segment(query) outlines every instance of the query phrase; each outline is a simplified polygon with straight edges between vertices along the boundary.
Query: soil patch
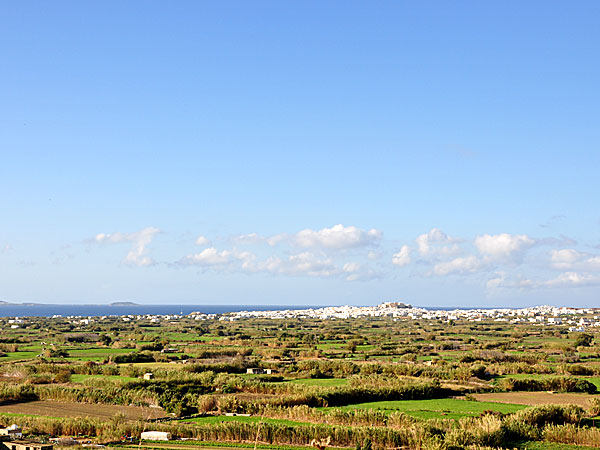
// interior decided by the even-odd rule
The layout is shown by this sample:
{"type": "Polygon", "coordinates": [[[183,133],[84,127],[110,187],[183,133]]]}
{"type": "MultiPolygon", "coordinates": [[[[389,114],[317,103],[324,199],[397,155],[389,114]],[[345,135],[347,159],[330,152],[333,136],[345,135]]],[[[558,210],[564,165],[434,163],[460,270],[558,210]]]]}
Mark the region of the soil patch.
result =
{"type": "Polygon", "coordinates": [[[132,420],[165,417],[166,415],[162,409],[157,408],[113,405],[95,404],[85,404],[69,402],[58,402],[46,400],[35,401],[4,404],[0,405],[0,413],[7,413],[33,415],[56,417],[85,417],[106,419],[111,418],[118,414],[123,414],[127,420],[132,420]]]}
{"type": "Polygon", "coordinates": [[[537,392],[503,392],[501,393],[485,393],[472,395],[478,400],[482,401],[528,405],[556,404],[561,405],[565,405],[572,404],[587,407],[589,399],[598,397],[593,395],[578,393],[559,393],[537,392]]]}

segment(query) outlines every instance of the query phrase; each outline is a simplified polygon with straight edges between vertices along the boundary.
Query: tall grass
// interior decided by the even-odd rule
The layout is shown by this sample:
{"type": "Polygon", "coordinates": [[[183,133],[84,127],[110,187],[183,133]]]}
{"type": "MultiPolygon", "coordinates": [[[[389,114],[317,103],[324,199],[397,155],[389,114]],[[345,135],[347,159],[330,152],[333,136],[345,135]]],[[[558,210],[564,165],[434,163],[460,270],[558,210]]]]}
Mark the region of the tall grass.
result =
{"type": "Polygon", "coordinates": [[[572,424],[567,424],[565,425],[549,425],[544,428],[543,433],[544,440],[552,442],[590,446],[596,447],[600,447],[600,428],[577,427],[572,424]]]}

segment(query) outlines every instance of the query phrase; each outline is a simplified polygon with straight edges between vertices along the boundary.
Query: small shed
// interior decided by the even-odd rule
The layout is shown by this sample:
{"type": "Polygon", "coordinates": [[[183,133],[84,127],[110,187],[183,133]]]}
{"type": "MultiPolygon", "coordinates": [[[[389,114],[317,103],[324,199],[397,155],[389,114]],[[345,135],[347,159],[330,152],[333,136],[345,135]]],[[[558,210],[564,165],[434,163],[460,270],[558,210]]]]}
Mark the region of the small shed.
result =
{"type": "Polygon", "coordinates": [[[154,376],[152,372],[148,372],[144,374],[143,377],[144,380],[150,380],[154,379],[154,376]]]}
{"type": "Polygon", "coordinates": [[[268,375],[272,374],[272,369],[254,368],[248,368],[247,370],[247,374],[268,374],[268,375]]]}
{"type": "Polygon", "coordinates": [[[163,441],[167,441],[171,439],[171,433],[167,432],[159,431],[146,431],[141,433],[140,439],[142,440],[163,441]]]}

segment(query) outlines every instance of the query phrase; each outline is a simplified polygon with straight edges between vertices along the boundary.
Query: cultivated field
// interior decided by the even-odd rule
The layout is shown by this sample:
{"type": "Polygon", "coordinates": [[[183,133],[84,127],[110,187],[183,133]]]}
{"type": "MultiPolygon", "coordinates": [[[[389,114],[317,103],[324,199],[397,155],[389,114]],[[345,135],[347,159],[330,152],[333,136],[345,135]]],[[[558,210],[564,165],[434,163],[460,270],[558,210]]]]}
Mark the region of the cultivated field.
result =
{"type": "Polygon", "coordinates": [[[494,393],[488,393],[474,394],[473,397],[482,402],[494,402],[510,404],[527,405],[544,405],[548,404],[563,405],[577,405],[584,408],[589,407],[590,401],[595,398],[600,400],[600,396],[591,396],[587,394],[575,393],[559,393],[537,392],[496,392],[494,393]]]}
{"type": "Polygon", "coordinates": [[[55,417],[74,417],[108,419],[114,418],[116,416],[121,416],[127,420],[152,419],[166,416],[162,409],[147,407],[123,406],[119,405],[87,404],[69,402],[45,401],[30,401],[28,402],[10,403],[0,404],[0,414],[16,414],[55,417]]]}

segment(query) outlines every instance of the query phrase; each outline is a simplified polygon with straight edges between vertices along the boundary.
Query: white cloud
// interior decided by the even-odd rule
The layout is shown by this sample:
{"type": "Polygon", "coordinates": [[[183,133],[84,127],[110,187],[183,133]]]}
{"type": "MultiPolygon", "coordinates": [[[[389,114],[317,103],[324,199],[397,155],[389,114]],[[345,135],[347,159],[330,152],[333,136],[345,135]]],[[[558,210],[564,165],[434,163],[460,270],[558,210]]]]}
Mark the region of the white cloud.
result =
{"type": "Polygon", "coordinates": [[[305,229],[293,234],[283,233],[270,236],[263,236],[257,233],[242,234],[232,238],[232,243],[240,245],[247,245],[266,244],[273,247],[279,244],[286,244],[298,247],[319,249],[320,250],[340,250],[377,245],[382,240],[382,232],[375,229],[365,230],[352,226],[346,226],[339,224],[328,228],[324,228],[320,230],[305,229]]]}
{"type": "Polygon", "coordinates": [[[263,237],[256,233],[247,233],[249,234],[244,234],[233,237],[232,239],[235,243],[240,244],[253,244],[265,242],[266,238],[263,237]]]}
{"type": "Polygon", "coordinates": [[[266,260],[250,266],[248,270],[255,272],[262,272],[274,274],[281,274],[291,276],[305,276],[325,278],[343,277],[348,281],[368,280],[380,277],[380,274],[357,262],[347,262],[340,268],[331,258],[317,255],[311,252],[302,252],[302,253],[291,255],[286,258],[282,258],[275,256],[271,256],[266,260]]]}
{"type": "Polygon", "coordinates": [[[367,254],[367,258],[372,261],[380,259],[382,255],[380,252],[373,251],[369,251],[367,254]]]}
{"type": "Polygon", "coordinates": [[[559,250],[551,250],[551,257],[552,265],[557,268],[562,269],[568,269],[585,258],[586,256],[585,254],[573,249],[563,249],[559,250]]]}
{"type": "Polygon", "coordinates": [[[201,235],[195,240],[196,245],[203,246],[207,246],[211,245],[211,241],[209,239],[202,235],[201,235]]]}
{"type": "Polygon", "coordinates": [[[551,288],[558,287],[576,287],[596,285],[600,284],[600,277],[587,273],[565,272],[555,278],[538,284],[543,287],[547,287],[551,288]]]}
{"type": "Polygon", "coordinates": [[[133,245],[123,261],[126,263],[141,266],[148,266],[154,264],[154,260],[147,255],[147,248],[150,244],[155,234],[160,232],[159,228],[151,227],[147,227],[137,232],[131,233],[125,233],[117,232],[108,234],[100,233],[95,236],[95,241],[100,244],[111,243],[109,244],[126,243],[132,243],[133,245]]]}
{"type": "Polygon", "coordinates": [[[303,253],[291,255],[283,259],[277,256],[271,256],[265,260],[250,267],[249,270],[256,272],[266,272],[274,274],[297,275],[304,275],[316,277],[330,277],[339,274],[339,270],[331,258],[325,257],[320,257],[310,252],[303,252],[303,253]]]}
{"type": "Polygon", "coordinates": [[[232,240],[235,244],[246,245],[265,244],[265,243],[272,247],[276,245],[286,239],[287,235],[284,233],[279,234],[268,237],[262,236],[257,233],[250,233],[248,234],[244,234],[233,237],[232,240]]]}
{"type": "Polygon", "coordinates": [[[176,264],[182,266],[197,266],[221,272],[267,273],[275,275],[321,277],[319,278],[344,277],[349,281],[364,280],[378,278],[380,274],[357,262],[349,262],[339,265],[331,258],[323,254],[319,255],[308,251],[283,257],[272,255],[263,260],[257,260],[257,256],[253,252],[233,250],[219,250],[212,247],[195,254],[188,255],[176,264]]]}
{"type": "Polygon", "coordinates": [[[346,264],[342,267],[342,271],[347,281],[360,281],[377,279],[382,277],[382,274],[371,269],[358,262],[351,262],[346,264]]]}
{"type": "Polygon", "coordinates": [[[437,275],[465,274],[477,272],[483,268],[484,264],[481,260],[474,256],[470,255],[465,257],[458,257],[446,262],[442,262],[438,263],[434,266],[433,273],[437,275]]]}
{"type": "Polygon", "coordinates": [[[212,269],[216,271],[278,274],[292,276],[330,277],[345,277],[349,280],[374,278],[380,275],[368,267],[357,262],[343,261],[349,254],[339,250],[361,249],[364,254],[350,253],[354,257],[363,257],[365,261],[372,258],[376,259],[381,256],[372,250],[382,240],[382,233],[374,229],[365,230],[352,226],[339,225],[319,230],[306,229],[293,234],[282,233],[269,236],[263,236],[257,233],[240,234],[229,239],[231,249],[219,250],[211,244],[207,237],[201,236],[196,240],[198,245],[212,245],[199,253],[189,254],[174,264],[184,266],[199,266],[212,269]],[[239,251],[246,246],[259,246],[263,248],[251,249],[257,253],[239,251]],[[305,250],[297,250],[300,246],[305,250]]]}
{"type": "Polygon", "coordinates": [[[356,262],[345,263],[342,270],[345,272],[350,273],[357,272],[361,270],[361,264],[356,262]]]}
{"type": "Polygon", "coordinates": [[[581,273],[570,271],[559,274],[557,277],[545,280],[535,280],[523,278],[519,276],[511,277],[504,273],[498,273],[496,278],[491,279],[487,282],[486,287],[491,290],[496,289],[523,289],[548,288],[546,289],[581,287],[600,285],[600,276],[595,275],[588,273],[581,273]]]}
{"type": "Polygon", "coordinates": [[[594,267],[594,269],[600,269],[600,256],[593,256],[595,257],[590,257],[590,258],[585,261],[590,265],[594,267]]]}
{"type": "Polygon", "coordinates": [[[493,290],[507,288],[512,288],[521,289],[530,288],[534,285],[533,281],[519,277],[511,277],[503,272],[496,272],[496,278],[493,278],[487,281],[486,286],[487,290],[493,290]]]}
{"type": "MultiPolygon", "coordinates": [[[[302,230],[296,233],[283,233],[266,236],[256,233],[242,234],[226,240],[226,249],[216,247],[206,236],[199,236],[195,241],[202,251],[190,253],[175,264],[201,267],[223,273],[264,273],[286,276],[301,276],[345,279],[349,281],[379,278],[393,266],[404,267],[415,266],[415,274],[423,276],[461,276],[488,274],[487,289],[512,288],[548,288],[568,285],[575,286],[593,282],[594,277],[588,274],[600,272],[600,256],[575,250],[577,244],[564,239],[544,238],[537,239],[524,234],[483,234],[468,240],[449,236],[437,227],[415,238],[416,245],[402,245],[389,259],[389,248],[383,245],[383,233],[375,229],[365,229],[339,224],[328,228],[302,230]],[[553,279],[550,273],[535,280],[514,273],[516,266],[525,260],[529,265],[518,266],[521,274],[531,268],[542,269],[558,269],[565,273],[553,279]],[[543,252],[542,247],[551,248],[550,254],[543,252]]],[[[145,264],[145,243],[141,241],[140,246],[134,247],[126,259],[141,265],[145,264]]],[[[134,242],[132,235],[115,233],[110,235],[97,235],[98,242],[134,242]]]]}
{"type": "Polygon", "coordinates": [[[497,260],[516,260],[520,258],[525,250],[535,244],[535,240],[526,235],[513,235],[506,233],[494,235],[487,234],[476,237],[474,242],[479,252],[489,258],[497,260]]]}
{"type": "Polygon", "coordinates": [[[411,249],[406,245],[401,247],[400,251],[392,255],[392,264],[402,267],[410,264],[411,260],[411,255],[410,257],[411,249]]]}
{"type": "Polygon", "coordinates": [[[319,230],[306,229],[299,232],[292,237],[296,245],[307,248],[313,247],[318,248],[339,250],[373,245],[377,245],[382,238],[382,232],[374,229],[368,231],[360,229],[354,226],[344,227],[341,223],[330,228],[326,228],[319,230]]]}
{"type": "Polygon", "coordinates": [[[600,256],[578,251],[574,249],[562,249],[560,250],[553,250],[550,252],[551,258],[551,263],[554,268],[567,271],[586,272],[600,272],[600,256]]]}
{"type": "Polygon", "coordinates": [[[196,265],[205,267],[216,266],[224,266],[231,262],[232,252],[227,250],[224,250],[220,252],[214,247],[209,247],[198,253],[186,256],[182,262],[183,264],[190,265],[196,265]]]}
{"type": "Polygon", "coordinates": [[[432,255],[453,255],[459,252],[460,250],[457,244],[460,240],[447,235],[441,230],[437,228],[434,228],[427,233],[419,235],[416,239],[419,253],[423,256],[432,255]]]}

